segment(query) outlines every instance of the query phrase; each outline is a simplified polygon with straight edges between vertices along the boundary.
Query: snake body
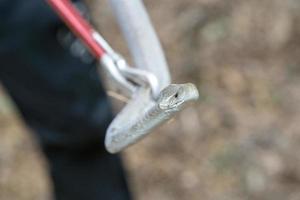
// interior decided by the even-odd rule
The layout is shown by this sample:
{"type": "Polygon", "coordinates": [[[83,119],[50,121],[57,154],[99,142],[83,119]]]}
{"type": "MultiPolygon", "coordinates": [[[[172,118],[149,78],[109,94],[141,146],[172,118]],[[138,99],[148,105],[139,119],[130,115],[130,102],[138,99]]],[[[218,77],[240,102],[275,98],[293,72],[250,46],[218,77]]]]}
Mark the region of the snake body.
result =
{"type": "Polygon", "coordinates": [[[153,130],[153,129],[174,116],[178,112],[183,109],[186,104],[199,98],[198,91],[194,85],[190,83],[186,84],[171,84],[161,91],[158,98],[154,101],[151,97],[150,90],[145,88],[141,88],[136,95],[123,109],[115,118],[110,125],[107,130],[105,141],[105,145],[108,151],[112,153],[118,152],[140,140],[153,130]]]}

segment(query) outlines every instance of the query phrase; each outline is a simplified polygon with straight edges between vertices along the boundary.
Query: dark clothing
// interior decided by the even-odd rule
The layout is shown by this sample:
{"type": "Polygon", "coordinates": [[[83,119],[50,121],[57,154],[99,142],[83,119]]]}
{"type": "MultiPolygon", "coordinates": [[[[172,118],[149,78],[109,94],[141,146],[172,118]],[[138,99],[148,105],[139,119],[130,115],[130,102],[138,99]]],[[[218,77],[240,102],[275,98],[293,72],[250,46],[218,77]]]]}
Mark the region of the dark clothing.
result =
{"type": "Polygon", "coordinates": [[[77,57],[75,57],[57,41],[57,31],[65,26],[50,8],[44,0],[0,0],[0,15],[1,19],[0,32],[0,75],[1,81],[15,102],[26,122],[34,131],[48,160],[54,185],[56,200],[96,200],[105,199],[120,200],[130,199],[120,159],[117,155],[108,154],[104,148],[104,141],[105,131],[112,118],[110,105],[101,85],[98,76],[95,63],[85,64],[77,57]]]}

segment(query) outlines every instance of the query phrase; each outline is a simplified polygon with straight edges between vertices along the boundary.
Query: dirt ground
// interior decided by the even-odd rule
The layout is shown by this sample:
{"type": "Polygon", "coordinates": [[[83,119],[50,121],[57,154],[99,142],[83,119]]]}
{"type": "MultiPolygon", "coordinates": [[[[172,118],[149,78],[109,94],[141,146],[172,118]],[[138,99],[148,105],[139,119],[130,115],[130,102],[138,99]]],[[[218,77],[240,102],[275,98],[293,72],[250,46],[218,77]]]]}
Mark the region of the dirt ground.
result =
{"type": "MultiPolygon", "coordinates": [[[[161,1],[145,0],[146,6],[163,45],[172,75],[173,83],[194,82],[200,90],[201,100],[177,116],[176,119],[160,128],[144,140],[123,153],[132,192],[137,200],[256,200],[300,200],[300,138],[300,1],[296,0],[175,0],[165,0],[161,1]]],[[[30,200],[51,199],[51,187],[45,172],[46,165],[29,131],[24,125],[8,97],[1,91],[0,104],[0,200],[30,200]]],[[[104,1],[88,0],[93,10],[94,20],[100,30],[113,46],[125,55],[129,55],[109,7],[104,1]]]]}

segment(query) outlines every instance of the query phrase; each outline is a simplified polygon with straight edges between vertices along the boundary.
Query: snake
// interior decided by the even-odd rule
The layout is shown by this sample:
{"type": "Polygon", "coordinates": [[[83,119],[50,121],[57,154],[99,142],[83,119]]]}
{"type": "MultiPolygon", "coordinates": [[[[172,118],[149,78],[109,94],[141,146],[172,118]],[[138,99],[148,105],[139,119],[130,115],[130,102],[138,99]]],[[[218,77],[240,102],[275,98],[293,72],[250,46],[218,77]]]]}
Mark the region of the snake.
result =
{"type": "Polygon", "coordinates": [[[191,83],[186,83],[182,84],[170,84],[161,91],[156,99],[151,98],[151,92],[149,88],[140,88],[135,95],[113,120],[106,131],[105,146],[108,152],[112,153],[116,153],[121,151],[129,146],[134,144],[153,131],[154,129],[173,117],[177,113],[184,109],[185,106],[191,102],[196,101],[199,97],[199,93],[195,85],[191,83]]]}

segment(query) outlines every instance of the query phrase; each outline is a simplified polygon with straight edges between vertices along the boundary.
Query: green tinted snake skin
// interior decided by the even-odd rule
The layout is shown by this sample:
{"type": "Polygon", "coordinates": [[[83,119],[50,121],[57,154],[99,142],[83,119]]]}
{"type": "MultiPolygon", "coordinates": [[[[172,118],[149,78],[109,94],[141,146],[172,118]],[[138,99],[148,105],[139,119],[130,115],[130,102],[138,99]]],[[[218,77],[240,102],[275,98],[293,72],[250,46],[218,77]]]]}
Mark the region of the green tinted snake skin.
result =
{"type": "Polygon", "coordinates": [[[140,89],[134,97],[115,118],[110,125],[107,130],[105,141],[106,149],[111,153],[116,153],[135,143],[144,137],[153,130],[153,129],[174,116],[178,112],[182,110],[188,103],[196,100],[200,97],[197,89],[192,83],[187,83],[185,84],[171,84],[161,91],[157,100],[153,100],[150,95],[150,91],[147,89],[140,89]]]}

